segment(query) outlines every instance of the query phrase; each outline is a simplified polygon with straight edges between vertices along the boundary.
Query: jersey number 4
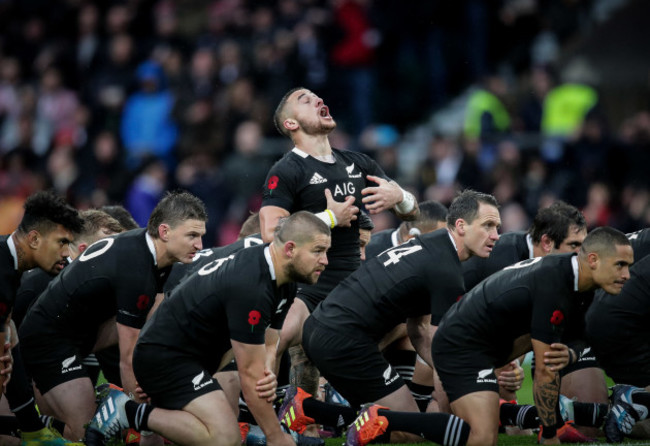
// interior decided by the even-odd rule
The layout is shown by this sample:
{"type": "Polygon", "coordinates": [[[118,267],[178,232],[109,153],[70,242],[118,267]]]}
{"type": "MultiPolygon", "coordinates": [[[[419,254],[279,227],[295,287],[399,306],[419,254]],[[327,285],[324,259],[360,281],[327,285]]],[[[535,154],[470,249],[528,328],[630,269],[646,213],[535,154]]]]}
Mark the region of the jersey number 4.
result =
{"type": "Polygon", "coordinates": [[[384,262],[383,265],[386,266],[393,264],[397,264],[400,258],[419,251],[423,249],[421,245],[410,245],[412,246],[401,247],[397,247],[384,252],[390,258],[384,262]]]}

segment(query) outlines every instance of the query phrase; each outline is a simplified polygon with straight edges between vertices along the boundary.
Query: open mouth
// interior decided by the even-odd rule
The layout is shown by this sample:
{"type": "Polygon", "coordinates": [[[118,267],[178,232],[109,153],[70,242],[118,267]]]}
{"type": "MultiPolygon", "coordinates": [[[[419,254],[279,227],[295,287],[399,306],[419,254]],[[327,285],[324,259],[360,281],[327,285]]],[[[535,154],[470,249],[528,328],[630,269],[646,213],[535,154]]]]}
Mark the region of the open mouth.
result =
{"type": "Polygon", "coordinates": [[[327,106],[322,106],[319,113],[321,117],[326,117],[324,118],[330,117],[329,112],[329,110],[327,106]]]}

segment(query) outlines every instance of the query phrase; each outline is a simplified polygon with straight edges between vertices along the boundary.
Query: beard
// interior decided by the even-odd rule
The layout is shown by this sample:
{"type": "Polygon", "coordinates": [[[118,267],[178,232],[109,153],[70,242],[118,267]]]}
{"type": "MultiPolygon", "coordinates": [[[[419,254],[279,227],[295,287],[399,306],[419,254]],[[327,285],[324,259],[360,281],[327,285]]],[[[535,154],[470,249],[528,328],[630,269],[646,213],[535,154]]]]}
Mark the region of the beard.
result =
{"type": "Polygon", "coordinates": [[[304,121],[299,123],[304,132],[309,135],[327,135],[335,129],[337,125],[333,119],[327,122],[323,122],[319,119],[318,121],[314,122],[310,122],[304,121]]]}
{"type": "Polygon", "coordinates": [[[296,282],[311,285],[315,284],[317,281],[319,276],[314,275],[313,271],[309,273],[304,273],[297,270],[293,264],[288,264],[287,269],[288,276],[292,282],[296,282]]]}

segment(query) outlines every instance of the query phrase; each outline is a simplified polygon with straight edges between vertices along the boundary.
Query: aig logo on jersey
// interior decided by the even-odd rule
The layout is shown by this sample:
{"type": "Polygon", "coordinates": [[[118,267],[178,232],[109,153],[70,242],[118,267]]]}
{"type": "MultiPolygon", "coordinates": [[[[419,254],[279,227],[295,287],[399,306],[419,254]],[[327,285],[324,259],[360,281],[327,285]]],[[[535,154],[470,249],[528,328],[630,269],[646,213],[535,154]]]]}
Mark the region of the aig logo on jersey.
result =
{"type": "Polygon", "coordinates": [[[476,382],[479,383],[497,383],[496,375],[494,374],[494,370],[495,369],[491,368],[489,369],[485,369],[478,372],[478,374],[476,382]]]}
{"type": "Polygon", "coordinates": [[[79,370],[82,368],[82,364],[74,365],[77,359],[76,355],[73,356],[66,359],[62,361],[62,371],[61,373],[63,374],[74,371],[79,370]]]}

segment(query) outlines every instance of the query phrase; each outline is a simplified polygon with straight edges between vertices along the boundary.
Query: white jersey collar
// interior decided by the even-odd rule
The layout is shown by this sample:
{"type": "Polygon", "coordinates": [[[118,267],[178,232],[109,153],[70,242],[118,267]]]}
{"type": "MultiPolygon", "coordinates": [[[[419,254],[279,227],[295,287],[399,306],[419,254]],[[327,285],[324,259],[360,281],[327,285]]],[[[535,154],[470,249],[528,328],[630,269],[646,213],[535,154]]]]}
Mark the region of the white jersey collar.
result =
{"type": "Polygon", "coordinates": [[[333,164],[336,162],[336,158],[334,156],[333,152],[328,155],[320,156],[311,155],[303,151],[296,147],[292,148],[292,152],[301,157],[306,159],[309,156],[319,161],[324,162],[329,164],[333,164]]]}
{"type": "Polygon", "coordinates": [[[579,291],[578,288],[578,281],[579,275],[578,260],[577,255],[574,255],[571,259],[572,267],[574,275],[574,291],[579,291]]]}
{"type": "Polygon", "coordinates": [[[270,251],[270,245],[264,248],[264,255],[266,260],[269,267],[269,270],[272,280],[276,280],[276,276],[273,263],[271,258],[270,251]]]}
{"type": "Polygon", "coordinates": [[[18,263],[17,252],[14,240],[13,239],[13,233],[8,237],[7,242],[9,249],[14,261],[14,269],[18,271],[18,263]]]}
{"type": "Polygon", "coordinates": [[[152,237],[146,231],[145,235],[146,241],[149,249],[152,255],[154,261],[154,265],[158,266],[157,265],[157,262],[155,245],[152,237]]]}
{"type": "Polygon", "coordinates": [[[399,245],[398,236],[398,234],[399,228],[391,233],[391,239],[392,247],[395,247],[399,245]]]}
{"type": "Polygon", "coordinates": [[[526,234],[525,240],[529,251],[529,259],[531,259],[535,257],[534,254],[533,244],[531,235],[530,234],[526,234]]]}
{"type": "Polygon", "coordinates": [[[296,147],[295,146],[292,150],[292,152],[303,158],[306,158],[310,155],[296,147]]]}
{"type": "Polygon", "coordinates": [[[448,234],[448,235],[455,250],[458,252],[458,249],[455,241],[451,233],[451,231],[447,230],[448,234]]]}

